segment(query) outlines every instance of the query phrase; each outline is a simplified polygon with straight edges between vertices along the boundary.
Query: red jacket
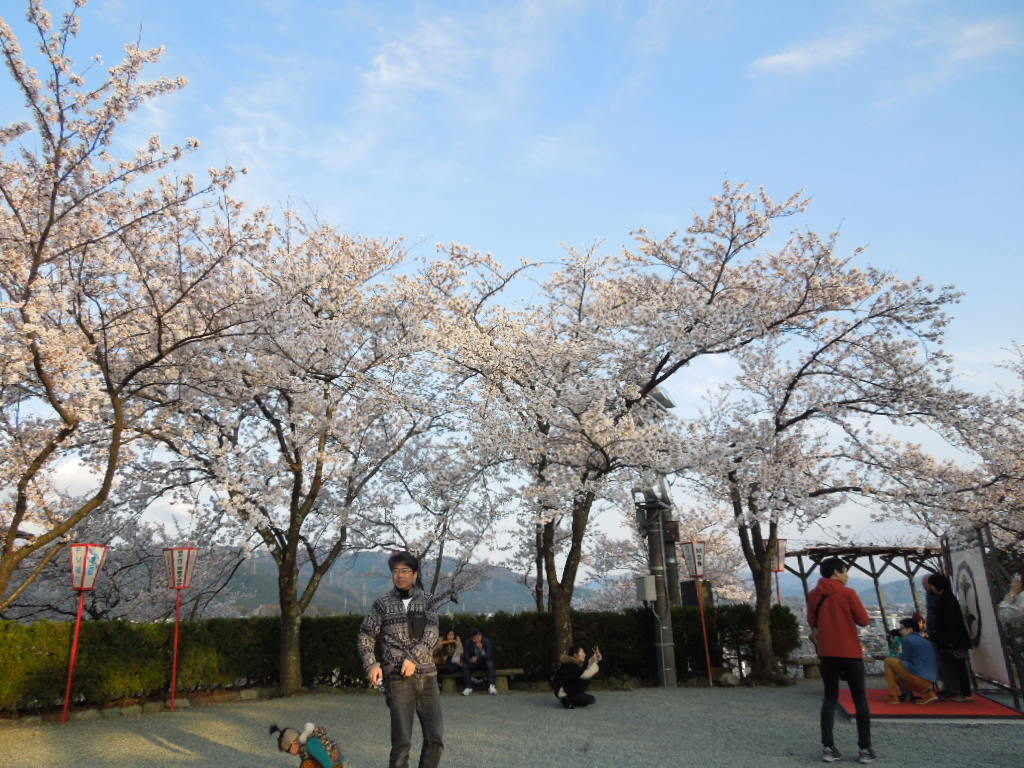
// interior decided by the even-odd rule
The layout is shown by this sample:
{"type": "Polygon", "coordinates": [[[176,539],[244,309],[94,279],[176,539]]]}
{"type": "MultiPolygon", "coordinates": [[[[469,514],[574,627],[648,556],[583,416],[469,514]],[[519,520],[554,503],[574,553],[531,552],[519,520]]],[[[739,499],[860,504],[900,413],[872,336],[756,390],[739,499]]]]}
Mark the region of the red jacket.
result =
{"type": "Polygon", "coordinates": [[[811,626],[819,628],[818,653],[819,657],[863,658],[863,648],[860,641],[857,626],[868,626],[870,619],[857,593],[834,578],[821,578],[817,586],[808,596],[808,620],[811,626]],[[827,597],[824,602],[818,615],[818,604],[827,597]]]}

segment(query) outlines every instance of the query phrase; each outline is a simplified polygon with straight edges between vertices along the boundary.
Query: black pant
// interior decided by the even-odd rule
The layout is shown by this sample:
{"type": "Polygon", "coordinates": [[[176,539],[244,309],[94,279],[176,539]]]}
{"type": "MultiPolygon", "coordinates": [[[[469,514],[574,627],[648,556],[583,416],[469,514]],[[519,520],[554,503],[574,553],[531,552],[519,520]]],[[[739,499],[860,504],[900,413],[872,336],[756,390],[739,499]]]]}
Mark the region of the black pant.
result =
{"type": "Polygon", "coordinates": [[[870,712],[866,694],[865,666],[862,659],[831,657],[821,657],[821,673],[824,686],[824,696],[820,713],[821,741],[824,746],[834,746],[833,726],[835,710],[838,704],[840,676],[846,680],[855,704],[859,749],[871,748],[870,721],[870,712]]]}
{"type": "Polygon", "coordinates": [[[462,671],[462,666],[459,664],[449,660],[437,665],[437,670],[438,674],[460,674],[462,671]]]}
{"type": "Polygon", "coordinates": [[[972,696],[973,690],[967,660],[957,656],[966,652],[953,649],[941,649],[939,652],[945,686],[942,692],[948,696],[972,696]]]}
{"type": "Polygon", "coordinates": [[[407,678],[399,677],[388,681],[388,704],[391,716],[391,747],[389,768],[406,768],[409,764],[409,754],[411,745],[414,713],[418,716],[423,736],[423,741],[418,768],[437,768],[444,748],[443,739],[443,721],[436,676],[414,676],[407,678]]]}
{"type": "Polygon", "coordinates": [[[468,658],[464,659],[467,663],[463,666],[463,672],[464,688],[468,688],[472,687],[472,677],[473,673],[486,671],[489,685],[493,686],[496,682],[495,663],[492,657],[486,657],[475,662],[469,662],[468,658]]]}
{"type": "Polygon", "coordinates": [[[597,699],[592,695],[585,692],[590,682],[590,679],[580,679],[573,682],[568,690],[567,688],[565,699],[575,707],[583,707],[591,705],[595,703],[597,699]]]}

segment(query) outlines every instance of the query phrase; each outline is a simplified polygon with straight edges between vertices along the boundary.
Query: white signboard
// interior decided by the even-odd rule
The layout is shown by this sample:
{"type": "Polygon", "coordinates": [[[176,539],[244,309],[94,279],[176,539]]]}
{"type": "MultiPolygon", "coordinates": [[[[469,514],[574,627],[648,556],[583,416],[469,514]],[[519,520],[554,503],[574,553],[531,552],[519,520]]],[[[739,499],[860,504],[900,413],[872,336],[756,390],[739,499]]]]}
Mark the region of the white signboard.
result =
{"type": "Polygon", "coordinates": [[[1012,683],[1003,652],[997,625],[997,618],[990,594],[981,547],[976,541],[961,541],[951,537],[949,541],[951,566],[950,580],[961,607],[971,643],[971,664],[976,674],[1012,688],[1012,683]]]}
{"type": "Polygon", "coordinates": [[[701,541],[696,541],[692,542],[686,542],[681,545],[682,550],[687,566],[689,575],[691,579],[703,578],[704,574],[704,564],[705,544],[701,541]]]}

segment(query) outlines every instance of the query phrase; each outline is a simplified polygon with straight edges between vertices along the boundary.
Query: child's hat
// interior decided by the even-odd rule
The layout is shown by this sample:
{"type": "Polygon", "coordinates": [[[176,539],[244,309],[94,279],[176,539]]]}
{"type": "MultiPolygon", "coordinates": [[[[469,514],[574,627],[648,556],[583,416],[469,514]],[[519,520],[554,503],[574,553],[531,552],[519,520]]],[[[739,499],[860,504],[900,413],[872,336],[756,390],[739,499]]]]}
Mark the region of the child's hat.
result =
{"type": "Polygon", "coordinates": [[[293,728],[287,728],[281,729],[275,724],[270,726],[270,733],[279,732],[278,743],[279,750],[284,751],[288,751],[293,743],[299,736],[299,732],[293,728]]]}

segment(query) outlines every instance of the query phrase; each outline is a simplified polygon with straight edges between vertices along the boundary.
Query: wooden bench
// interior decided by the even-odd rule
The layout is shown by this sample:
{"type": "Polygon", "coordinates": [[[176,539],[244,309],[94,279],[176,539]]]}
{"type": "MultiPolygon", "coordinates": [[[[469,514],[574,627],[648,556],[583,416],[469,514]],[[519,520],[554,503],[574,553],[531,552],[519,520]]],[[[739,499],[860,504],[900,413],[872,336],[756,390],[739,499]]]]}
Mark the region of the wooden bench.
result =
{"type": "MultiPolygon", "coordinates": [[[[524,669],[520,668],[506,668],[504,669],[495,669],[495,675],[496,679],[495,686],[498,692],[503,693],[509,691],[509,679],[516,676],[524,674],[524,669]]],[[[458,693],[462,684],[463,676],[461,672],[458,673],[443,673],[438,676],[441,683],[443,693],[458,693]]],[[[474,672],[474,678],[485,677],[487,673],[474,672]]]]}

